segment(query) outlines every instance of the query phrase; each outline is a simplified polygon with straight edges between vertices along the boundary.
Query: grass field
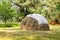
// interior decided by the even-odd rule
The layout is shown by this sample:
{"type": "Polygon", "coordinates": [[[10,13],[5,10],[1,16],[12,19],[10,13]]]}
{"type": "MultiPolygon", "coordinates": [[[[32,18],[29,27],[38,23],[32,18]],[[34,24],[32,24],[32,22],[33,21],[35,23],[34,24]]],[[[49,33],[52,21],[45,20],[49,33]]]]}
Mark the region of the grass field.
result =
{"type": "Polygon", "coordinates": [[[11,28],[0,28],[0,40],[60,40],[60,25],[50,25],[50,31],[21,31],[18,26],[16,29],[16,27],[14,28],[15,27],[11,28]]]}

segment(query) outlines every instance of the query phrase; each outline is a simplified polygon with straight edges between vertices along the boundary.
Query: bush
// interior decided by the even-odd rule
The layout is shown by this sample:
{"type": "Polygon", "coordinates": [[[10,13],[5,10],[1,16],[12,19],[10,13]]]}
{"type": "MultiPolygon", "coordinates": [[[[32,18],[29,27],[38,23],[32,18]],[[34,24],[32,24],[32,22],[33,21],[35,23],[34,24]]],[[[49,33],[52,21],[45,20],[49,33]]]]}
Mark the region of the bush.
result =
{"type": "Polygon", "coordinates": [[[0,27],[15,27],[21,25],[18,23],[8,23],[4,24],[0,24],[0,27]]]}
{"type": "Polygon", "coordinates": [[[13,24],[9,23],[4,26],[8,27],[13,27],[13,24]]]}
{"type": "Polygon", "coordinates": [[[5,24],[0,24],[0,27],[5,27],[5,24]]]}

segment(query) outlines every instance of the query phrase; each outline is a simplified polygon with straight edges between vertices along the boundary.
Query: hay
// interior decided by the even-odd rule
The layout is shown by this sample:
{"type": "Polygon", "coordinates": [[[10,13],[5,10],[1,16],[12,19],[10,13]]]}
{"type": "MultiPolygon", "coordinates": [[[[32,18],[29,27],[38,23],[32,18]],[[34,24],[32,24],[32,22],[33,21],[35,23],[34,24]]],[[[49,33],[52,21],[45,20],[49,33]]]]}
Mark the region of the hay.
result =
{"type": "Polygon", "coordinates": [[[21,22],[21,28],[19,29],[24,30],[49,30],[49,25],[44,23],[42,24],[38,24],[38,21],[35,19],[31,17],[25,17],[21,22]]]}

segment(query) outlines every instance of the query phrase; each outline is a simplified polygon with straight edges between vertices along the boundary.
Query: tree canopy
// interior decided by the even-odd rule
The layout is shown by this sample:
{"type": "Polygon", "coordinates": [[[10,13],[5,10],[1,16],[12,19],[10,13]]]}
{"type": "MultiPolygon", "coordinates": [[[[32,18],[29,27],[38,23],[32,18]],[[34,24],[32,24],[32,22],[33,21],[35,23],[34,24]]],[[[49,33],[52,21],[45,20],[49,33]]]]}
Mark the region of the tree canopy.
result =
{"type": "Polygon", "coordinates": [[[20,21],[26,16],[26,15],[35,13],[40,14],[44,16],[48,19],[49,22],[54,21],[60,22],[60,1],[58,0],[1,0],[0,3],[0,21],[2,21],[6,23],[8,21],[12,22],[12,20],[15,21],[19,22],[20,21]]]}
{"type": "Polygon", "coordinates": [[[60,9],[60,1],[58,0],[13,0],[12,2],[19,7],[20,7],[19,10],[22,15],[23,13],[24,18],[27,14],[34,13],[40,14],[46,17],[47,19],[55,21],[56,20],[60,22],[59,19],[60,21],[60,16],[59,18],[60,14],[60,11],[59,13],[60,9]]]}

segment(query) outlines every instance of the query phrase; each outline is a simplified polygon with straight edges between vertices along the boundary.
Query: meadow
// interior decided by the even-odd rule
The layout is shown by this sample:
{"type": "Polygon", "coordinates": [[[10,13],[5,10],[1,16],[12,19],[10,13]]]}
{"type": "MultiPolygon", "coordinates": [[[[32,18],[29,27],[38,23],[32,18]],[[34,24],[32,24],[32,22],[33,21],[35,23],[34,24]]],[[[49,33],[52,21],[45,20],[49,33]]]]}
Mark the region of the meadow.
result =
{"type": "Polygon", "coordinates": [[[60,25],[50,25],[50,31],[23,31],[18,28],[20,27],[16,27],[6,28],[0,28],[0,40],[60,40],[60,25]]]}
{"type": "MultiPolygon", "coordinates": [[[[60,23],[60,0],[0,0],[0,40],[60,40],[60,24],[59,23],[60,23]],[[25,17],[26,17],[26,15],[28,15],[28,14],[35,14],[36,13],[36,14],[39,14],[43,16],[46,17],[47,20],[48,20],[48,22],[52,22],[54,24],[56,23],[56,25],[50,25],[50,30],[49,31],[25,31],[25,30],[22,31],[22,30],[20,30],[20,22],[21,22],[21,20],[25,17]],[[17,27],[17,26],[19,26],[17,27]],[[57,24],[58,23],[58,24],[57,24]],[[58,25],[59,24],[59,25],[58,25]]],[[[38,18],[40,18],[38,17],[38,18]]],[[[35,17],[35,16],[34,17],[35,17]]],[[[37,18],[36,19],[37,19],[37,18]]],[[[43,18],[42,18],[43,19],[43,18]]],[[[39,20],[40,20],[40,19],[39,20]]]]}

